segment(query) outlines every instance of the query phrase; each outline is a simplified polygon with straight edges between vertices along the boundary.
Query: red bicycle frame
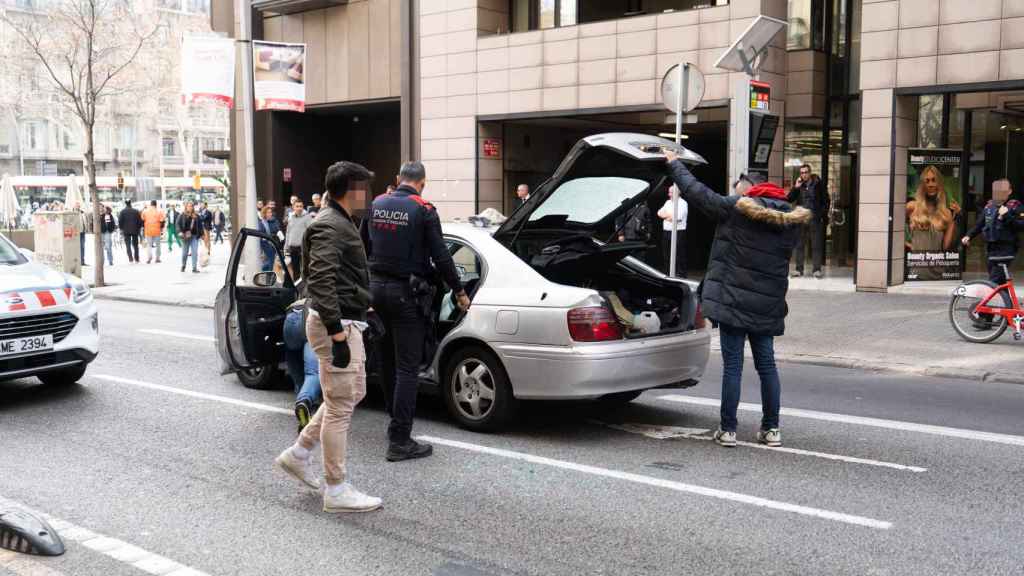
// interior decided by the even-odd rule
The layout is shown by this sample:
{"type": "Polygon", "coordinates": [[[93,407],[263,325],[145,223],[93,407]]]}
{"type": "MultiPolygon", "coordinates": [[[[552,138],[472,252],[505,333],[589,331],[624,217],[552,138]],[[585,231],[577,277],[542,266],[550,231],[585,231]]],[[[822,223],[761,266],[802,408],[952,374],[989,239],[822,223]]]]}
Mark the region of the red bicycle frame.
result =
{"type": "Polygon", "coordinates": [[[980,315],[1003,316],[1013,327],[1015,336],[1019,339],[1024,321],[1024,311],[1021,307],[1014,287],[1013,280],[1006,264],[1002,264],[1007,281],[989,292],[982,299],[975,308],[975,312],[980,315]],[[998,294],[1004,290],[1010,295],[1011,307],[992,307],[988,305],[998,294]]]}

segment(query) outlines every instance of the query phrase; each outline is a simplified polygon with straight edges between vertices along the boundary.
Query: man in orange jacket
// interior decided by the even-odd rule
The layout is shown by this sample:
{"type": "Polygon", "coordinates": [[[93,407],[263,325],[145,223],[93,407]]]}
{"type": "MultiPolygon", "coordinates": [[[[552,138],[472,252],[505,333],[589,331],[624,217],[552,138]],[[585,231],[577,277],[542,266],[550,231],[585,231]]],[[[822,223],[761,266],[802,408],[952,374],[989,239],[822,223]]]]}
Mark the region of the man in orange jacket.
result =
{"type": "Polygon", "coordinates": [[[166,220],[165,215],[158,207],[156,201],[152,200],[147,208],[142,212],[143,228],[146,244],[147,264],[152,262],[152,255],[151,251],[155,246],[156,256],[156,262],[160,264],[161,244],[161,240],[163,228],[166,220]]]}

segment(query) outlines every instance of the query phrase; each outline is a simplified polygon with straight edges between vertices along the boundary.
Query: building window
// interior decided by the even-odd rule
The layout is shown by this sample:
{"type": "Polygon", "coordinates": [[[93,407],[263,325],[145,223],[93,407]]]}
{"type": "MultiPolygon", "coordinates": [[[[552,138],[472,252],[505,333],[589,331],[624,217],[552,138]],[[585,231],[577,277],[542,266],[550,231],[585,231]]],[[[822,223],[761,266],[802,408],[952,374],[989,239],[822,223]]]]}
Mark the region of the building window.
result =
{"type": "Polygon", "coordinates": [[[944,95],[926,95],[919,98],[918,121],[918,143],[921,148],[943,148],[944,95]]]}
{"type": "Polygon", "coordinates": [[[23,129],[23,144],[27,150],[37,151],[43,149],[43,140],[44,126],[39,122],[35,121],[25,122],[23,129]]]}
{"type": "Polygon", "coordinates": [[[174,137],[162,137],[162,155],[166,158],[173,157],[177,155],[176,150],[177,146],[174,137]]]}
{"type": "Polygon", "coordinates": [[[668,11],[680,11],[728,5],[728,0],[606,0],[598,1],[564,0],[510,0],[512,32],[554,28],[622,18],[641,15],[659,14],[668,11]]]}
{"type": "Polygon", "coordinates": [[[788,0],[788,13],[787,50],[824,50],[824,0],[788,0]]]}

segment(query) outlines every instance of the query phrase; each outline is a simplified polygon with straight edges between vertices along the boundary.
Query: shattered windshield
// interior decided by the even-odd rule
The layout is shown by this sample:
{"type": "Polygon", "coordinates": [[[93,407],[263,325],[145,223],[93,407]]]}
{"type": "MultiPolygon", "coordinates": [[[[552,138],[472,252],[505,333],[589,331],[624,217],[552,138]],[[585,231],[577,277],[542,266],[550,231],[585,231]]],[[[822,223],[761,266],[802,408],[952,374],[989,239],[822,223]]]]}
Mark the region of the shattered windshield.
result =
{"type": "Polygon", "coordinates": [[[585,177],[563,182],[531,215],[529,221],[536,221],[548,216],[566,216],[568,221],[583,224],[595,224],[621,205],[625,201],[633,198],[647,190],[649,186],[645,180],[620,177],[585,177]]]}

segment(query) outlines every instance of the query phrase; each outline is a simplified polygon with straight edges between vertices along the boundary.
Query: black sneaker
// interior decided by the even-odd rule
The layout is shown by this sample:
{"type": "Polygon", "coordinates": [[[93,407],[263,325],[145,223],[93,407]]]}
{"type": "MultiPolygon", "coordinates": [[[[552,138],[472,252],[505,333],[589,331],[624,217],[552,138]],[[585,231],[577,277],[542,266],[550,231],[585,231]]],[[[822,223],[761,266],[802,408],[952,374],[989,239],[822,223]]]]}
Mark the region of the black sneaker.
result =
{"type": "Polygon", "coordinates": [[[312,409],[310,403],[306,400],[301,400],[295,403],[294,412],[299,424],[299,429],[300,431],[309,424],[312,417],[312,409]]]}
{"type": "Polygon", "coordinates": [[[420,443],[410,439],[406,444],[391,443],[387,451],[386,458],[388,462],[396,462],[429,457],[433,452],[433,448],[430,444],[420,443]]]}

